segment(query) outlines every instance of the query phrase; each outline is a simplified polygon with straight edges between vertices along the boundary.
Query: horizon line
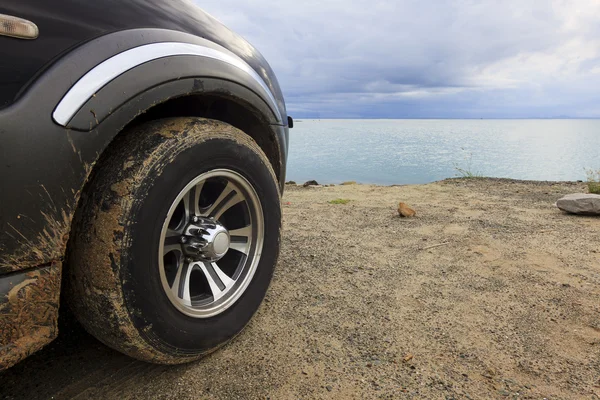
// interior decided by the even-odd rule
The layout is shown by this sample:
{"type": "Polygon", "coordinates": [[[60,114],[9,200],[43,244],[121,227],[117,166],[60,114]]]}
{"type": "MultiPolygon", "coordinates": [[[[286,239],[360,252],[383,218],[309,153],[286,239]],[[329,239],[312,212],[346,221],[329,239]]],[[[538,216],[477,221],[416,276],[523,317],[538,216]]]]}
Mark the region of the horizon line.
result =
{"type": "Polygon", "coordinates": [[[365,120],[369,119],[378,120],[398,120],[409,119],[418,120],[416,119],[425,120],[440,120],[444,119],[451,120],[596,120],[600,119],[600,116],[596,117],[568,117],[564,116],[550,117],[295,117],[288,113],[295,121],[304,119],[311,120],[329,120],[338,119],[349,120],[353,119],[360,120],[365,120]]]}

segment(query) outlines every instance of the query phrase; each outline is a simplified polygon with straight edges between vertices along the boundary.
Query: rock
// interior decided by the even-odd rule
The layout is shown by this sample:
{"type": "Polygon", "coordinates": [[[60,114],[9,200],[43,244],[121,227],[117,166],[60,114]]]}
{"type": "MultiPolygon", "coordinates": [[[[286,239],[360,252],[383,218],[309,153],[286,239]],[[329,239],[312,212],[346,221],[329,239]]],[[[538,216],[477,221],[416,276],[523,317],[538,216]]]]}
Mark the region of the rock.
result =
{"type": "Polygon", "coordinates": [[[416,215],[416,212],[405,203],[401,202],[398,205],[398,212],[401,217],[412,217],[416,215]]]}
{"type": "Polygon", "coordinates": [[[577,193],[575,194],[570,194],[563,197],[556,202],[556,206],[563,211],[575,214],[596,215],[600,215],[600,195],[592,194],[577,193]]]}
{"type": "Polygon", "coordinates": [[[296,182],[291,180],[287,182],[285,182],[285,184],[290,185],[296,185],[296,182]]]}
{"type": "Polygon", "coordinates": [[[302,185],[305,187],[311,186],[315,186],[319,185],[317,181],[315,180],[310,180],[306,182],[302,185]]]}
{"type": "Polygon", "coordinates": [[[404,357],[404,362],[408,362],[413,359],[413,354],[409,353],[404,357]]]}

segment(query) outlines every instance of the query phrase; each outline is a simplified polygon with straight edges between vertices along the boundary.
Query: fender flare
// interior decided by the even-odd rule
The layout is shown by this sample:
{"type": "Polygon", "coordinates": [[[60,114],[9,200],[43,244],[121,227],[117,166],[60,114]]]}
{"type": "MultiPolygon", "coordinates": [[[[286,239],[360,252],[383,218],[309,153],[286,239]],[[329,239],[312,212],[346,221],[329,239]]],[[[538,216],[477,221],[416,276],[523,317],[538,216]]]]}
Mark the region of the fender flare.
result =
{"type": "MultiPolygon", "coordinates": [[[[213,78],[235,83],[241,88],[236,91],[238,97],[260,99],[270,111],[262,110],[271,124],[284,125],[283,119],[273,94],[264,81],[249,65],[236,55],[220,46],[201,38],[190,37],[185,34],[179,39],[191,41],[196,43],[175,41],[148,43],[124,50],[100,62],[88,71],[73,84],[58,103],[52,115],[55,122],[68,128],[80,130],[91,130],[106,117],[128,101],[150,88],[169,82],[187,78],[213,78]]],[[[113,40],[113,35],[108,35],[86,45],[96,47],[105,45],[101,41],[113,40]]]]}

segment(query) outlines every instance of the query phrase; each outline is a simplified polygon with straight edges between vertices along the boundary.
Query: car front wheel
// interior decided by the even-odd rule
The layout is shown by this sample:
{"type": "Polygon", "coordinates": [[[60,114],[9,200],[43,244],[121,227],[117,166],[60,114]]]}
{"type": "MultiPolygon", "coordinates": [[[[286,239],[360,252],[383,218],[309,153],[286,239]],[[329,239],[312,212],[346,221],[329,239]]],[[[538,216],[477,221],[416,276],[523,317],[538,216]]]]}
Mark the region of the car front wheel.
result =
{"type": "Polygon", "coordinates": [[[267,157],[250,137],[230,125],[217,121],[198,118],[173,118],[149,122],[134,128],[118,137],[92,174],[77,213],[68,254],[68,295],[71,307],[86,330],[111,347],[142,360],[160,363],[179,363],[193,360],[221,346],[241,331],[257,310],[268,288],[279,253],[281,218],[280,197],[277,181],[267,157]]]}

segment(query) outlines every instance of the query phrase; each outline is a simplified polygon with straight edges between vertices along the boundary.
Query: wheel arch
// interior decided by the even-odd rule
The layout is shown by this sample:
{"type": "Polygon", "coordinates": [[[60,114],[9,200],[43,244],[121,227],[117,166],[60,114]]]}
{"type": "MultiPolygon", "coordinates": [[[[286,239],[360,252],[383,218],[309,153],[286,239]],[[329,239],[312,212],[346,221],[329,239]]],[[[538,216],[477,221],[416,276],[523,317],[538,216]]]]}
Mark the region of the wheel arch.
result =
{"type": "MultiPolygon", "coordinates": [[[[283,189],[288,136],[287,119],[280,93],[267,86],[262,77],[240,58],[228,50],[208,40],[179,32],[159,30],[151,30],[145,40],[135,40],[124,49],[108,57],[103,57],[76,81],[63,96],[54,109],[52,117],[56,123],[74,131],[96,133],[97,137],[90,146],[96,154],[94,158],[98,160],[101,153],[108,150],[115,137],[132,126],[145,121],[167,117],[185,117],[194,116],[218,120],[233,125],[254,139],[267,156],[283,189]]],[[[139,30],[119,32],[99,39],[96,48],[104,42],[113,45],[120,36],[140,35],[139,30]]]]}
{"type": "MultiPolygon", "coordinates": [[[[166,84],[158,88],[154,88],[155,91],[171,91],[168,97],[159,101],[151,98],[146,100],[150,103],[149,108],[140,110],[131,109],[124,111],[129,113],[126,124],[117,132],[113,135],[98,155],[98,159],[103,152],[110,151],[111,145],[119,135],[136,126],[145,122],[162,118],[181,117],[198,117],[216,120],[227,123],[239,129],[250,137],[258,144],[269,160],[279,182],[283,182],[285,178],[285,161],[283,152],[284,140],[284,127],[272,124],[260,109],[247,98],[241,97],[225,88],[237,85],[231,82],[202,79],[206,88],[208,82],[219,89],[215,91],[201,92],[180,92],[176,87],[186,83],[180,81],[173,85],[166,84]]],[[[144,102],[143,95],[130,102],[137,104],[144,102]]],[[[198,84],[199,79],[192,79],[187,82],[188,86],[198,84]]]]}

